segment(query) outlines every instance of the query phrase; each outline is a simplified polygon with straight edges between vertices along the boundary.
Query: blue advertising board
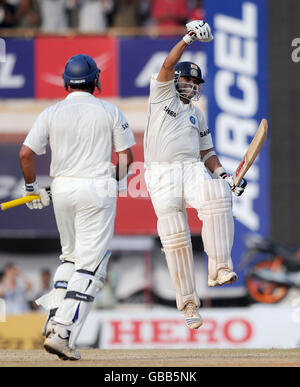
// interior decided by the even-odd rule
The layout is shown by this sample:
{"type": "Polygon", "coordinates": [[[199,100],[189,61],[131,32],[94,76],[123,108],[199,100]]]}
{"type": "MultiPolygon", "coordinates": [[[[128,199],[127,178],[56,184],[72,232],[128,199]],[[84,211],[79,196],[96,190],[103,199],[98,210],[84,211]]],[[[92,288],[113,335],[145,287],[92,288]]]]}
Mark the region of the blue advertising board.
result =
{"type": "MultiPolygon", "coordinates": [[[[215,147],[222,163],[227,171],[233,173],[244,155],[257,129],[262,118],[268,118],[267,93],[267,5],[265,0],[232,0],[228,2],[216,0],[206,0],[205,5],[207,20],[212,28],[214,40],[206,46],[207,57],[208,123],[213,135],[215,147]]],[[[265,235],[269,235],[269,186],[268,143],[265,143],[256,161],[247,173],[246,177],[248,184],[244,194],[238,198],[234,198],[235,232],[235,239],[232,255],[235,270],[246,249],[244,239],[247,233],[253,232],[265,235]]],[[[238,273],[240,278],[236,286],[243,282],[243,273],[238,273]]]]}
{"type": "MultiPolygon", "coordinates": [[[[173,38],[161,37],[154,39],[144,37],[140,38],[120,38],[119,43],[119,63],[120,97],[141,96],[148,96],[150,79],[152,74],[158,73],[165,59],[173,46],[179,41],[179,37],[173,38]]],[[[205,62],[204,43],[192,45],[184,53],[181,59],[183,61],[193,61],[199,64],[203,70],[205,77],[205,62]]]]}
{"type": "Polygon", "coordinates": [[[0,62],[0,98],[34,98],[34,39],[4,38],[6,53],[5,60],[0,62]]]}

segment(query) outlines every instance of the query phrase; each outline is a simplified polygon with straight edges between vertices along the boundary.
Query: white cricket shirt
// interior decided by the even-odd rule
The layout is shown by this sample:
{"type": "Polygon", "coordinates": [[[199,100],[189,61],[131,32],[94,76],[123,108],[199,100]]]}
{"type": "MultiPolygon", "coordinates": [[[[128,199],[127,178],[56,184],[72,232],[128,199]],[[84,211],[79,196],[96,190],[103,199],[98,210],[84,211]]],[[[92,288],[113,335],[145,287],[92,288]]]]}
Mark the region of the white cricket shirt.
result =
{"type": "Polygon", "coordinates": [[[170,163],[177,162],[194,162],[200,160],[200,150],[206,150],[213,147],[212,139],[204,117],[200,110],[191,103],[185,104],[181,101],[176,91],[174,80],[166,82],[161,82],[157,81],[157,73],[151,77],[150,87],[149,108],[148,124],[144,137],[144,144],[145,160],[146,168],[151,163],[166,162],[170,163]]]}
{"type": "Polygon", "coordinates": [[[128,149],[135,144],[134,136],[123,114],[115,105],[97,98],[86,92],[77,91],[71,93],[62,101],[44,110],[38,117],[23,143],[39,155],[46,153],[46,147],[49,141],[52,154],[50,169],[50,176],[55,177],[61,176],[91,178],[104,177],[112,173],[111,165],[112,149],[118,152],[128,149]]]}

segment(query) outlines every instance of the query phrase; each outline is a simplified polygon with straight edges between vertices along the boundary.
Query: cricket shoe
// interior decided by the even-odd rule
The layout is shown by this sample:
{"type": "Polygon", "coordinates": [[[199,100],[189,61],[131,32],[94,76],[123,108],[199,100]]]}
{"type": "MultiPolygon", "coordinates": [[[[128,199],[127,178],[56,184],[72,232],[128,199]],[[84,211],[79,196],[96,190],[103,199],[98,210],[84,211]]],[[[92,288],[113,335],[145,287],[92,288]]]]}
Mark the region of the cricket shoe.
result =
{"type": "Polygon", "coordinates": [[[184,308],[184,313],[186,324],[190,329],[198,329],[203,323],[203,321],[198,311],[198,307],[192,302],[188,302],[184,308]]]}
{"type": "Polygon", "coordinates": [[[218,272],[218,274],[216,280],[208,279],[208,286],[210,287],[221,286],[227,284],[229,284],[235,282],[238,278],[237,274],[234,272],[228,269],[220,269],[218,272]]]}
{"type": "Polygon", "coordinates": [[[69,343],[70,331],[59,325],[55,324],[52,328],[50,333],[46,339],[44,343],[44,347],[47,352],[57,355],[61,360],[80,360],[81,358],[79,351],[73,349],[68,346],[69,343]]]}

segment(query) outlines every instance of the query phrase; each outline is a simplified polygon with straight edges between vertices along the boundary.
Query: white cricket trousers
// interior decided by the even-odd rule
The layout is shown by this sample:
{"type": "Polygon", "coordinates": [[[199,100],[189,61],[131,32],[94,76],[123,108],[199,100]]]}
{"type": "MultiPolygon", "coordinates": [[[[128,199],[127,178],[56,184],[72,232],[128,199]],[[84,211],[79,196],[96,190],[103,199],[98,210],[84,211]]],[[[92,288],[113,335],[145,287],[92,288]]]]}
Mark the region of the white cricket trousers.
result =
{"type": "Polygon", "coordinates": [[[54,210],[61,243],[62,251],[60,258],[63,262],[67,260],[75,263],[75,270],[85,270],[93,272],[108,249],[109,245],[114,233],[114,227],[116,211],[117,189],[117,183],[115,179],[111,178],[103,178],[93,179],[87,178],[57,177],[52,182],[51,187],[54,210]]]}
{"type": "Polygon", "coordinates": [[[186,203],[198,211],[198,216],[201,220],[201,207],[199,191],[201,185],[205,184],[205,180],[211,180],[211,178],[202,162],[183,162],[181,163],[153,163],[150,168],[147,168],[145,174],[145,179],[155,212],[158,218],[162,216],[181,211],[186,214],[186,203]]]}

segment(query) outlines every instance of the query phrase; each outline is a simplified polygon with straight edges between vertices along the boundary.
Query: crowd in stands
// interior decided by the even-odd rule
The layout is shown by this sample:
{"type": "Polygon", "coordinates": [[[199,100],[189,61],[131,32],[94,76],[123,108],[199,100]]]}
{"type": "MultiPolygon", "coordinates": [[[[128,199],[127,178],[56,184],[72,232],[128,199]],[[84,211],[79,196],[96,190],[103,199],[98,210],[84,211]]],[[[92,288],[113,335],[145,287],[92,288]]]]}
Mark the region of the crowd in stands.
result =
{"type": "Polygon", "coordinates": [[[187,21],[198,19],[204,19],[202,4],[202,0],[0,0],[0,28],[8,28],[12,29],[21,28],[37,28],[46,33],[62,33],[69,29],[76,29],[80,32],[102,32],[110,28],[114,28],[173,27],[182,27],[187,21]]]}
{"type": "MultiPolygon", "coordinates": [[[[35,300],[50,292],[53,288],[53,279],[51,273],[51,269],[43,267],[31,274],[31,278],[28,277],[22,270],[17,263],[11,262],[0,268],[0,321],[1,323],[2,301],[5,301],[5,311],[6,315],[18,315],[33,312],[45,312],[44,309],[36,304],[35,300]]],[[[115,289],[117,278],[119,274],[113,269],[108,275],[108,276],[103,289],[97,296],[95,300],[94,307],[95,309],[114,308],[117,302],[115,294],[115,289]]]]}
{"type": "Polygon", "coordinates": [[[52,287],[50,270],[46,269],[42,269],[40,272],[40,279],[38,284],[38,288],[34,288],[30,281],[22,272],[19,266],[13,263],[8,263],[2,272],[0,272],[0,299],[5,300],[6,312],[7,315],[16,315],[30,312],[39,308],[34,301],[36,299],[49,292],[52,287]]]}

